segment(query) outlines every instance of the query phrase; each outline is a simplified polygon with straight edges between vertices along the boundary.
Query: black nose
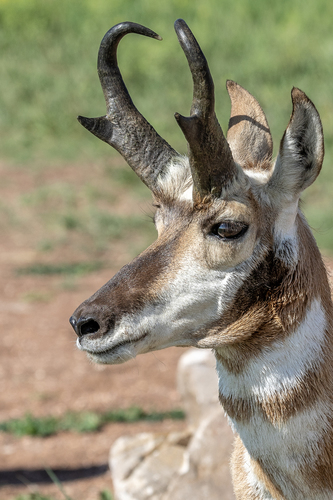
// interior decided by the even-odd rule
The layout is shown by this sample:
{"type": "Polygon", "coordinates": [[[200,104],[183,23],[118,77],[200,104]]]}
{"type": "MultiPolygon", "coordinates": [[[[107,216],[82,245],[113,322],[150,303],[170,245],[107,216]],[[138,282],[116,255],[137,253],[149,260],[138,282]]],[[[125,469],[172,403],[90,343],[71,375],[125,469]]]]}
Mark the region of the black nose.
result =
{"type": "Polygon", "coordinates": [[[76,334],[77,332],[77,321],[75,317],[73,316],[71,316],[69,320],[70,323],[75,332],[76,334]]]}
{"type": "Polygon", "coordinates": [[[92,318],[93,317],[87,317],[89,318],[82,317],[77,320],[74,316],[72,316],[69,321],[75,332],[78,336],[81,336],[92,333],[96,333],[100,328],[100,326],[97,321],[92,318]]]}

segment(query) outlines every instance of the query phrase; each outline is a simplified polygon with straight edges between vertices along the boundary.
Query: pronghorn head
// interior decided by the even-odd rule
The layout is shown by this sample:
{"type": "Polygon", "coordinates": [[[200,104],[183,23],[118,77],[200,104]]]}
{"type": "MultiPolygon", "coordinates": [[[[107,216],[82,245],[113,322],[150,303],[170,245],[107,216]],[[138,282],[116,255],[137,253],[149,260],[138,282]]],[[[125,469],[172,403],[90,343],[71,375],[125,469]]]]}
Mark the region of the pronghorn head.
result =
{"type": "Polygon", "coordinates": [[[145,27],[129,22],[116,25],[105,35],[99,51],[98,70],[107,106],[107,115],[94,119],[80,117],[79,121],[91,132],[118,150],[152,192],[158,238],[149,248],[122,269],[105,285],[77,308],[70,321],[78,336],[78,347],[86,352],[93,361],[104,363],[119,363],[134,357],[138,354],[171,346],[191,346],[220,349],[245,342],[271,321],[278,325],[277,313],[268,298],[278,294],[278,289],[285,276],[294,272],[302,253],[302,239],[311,237],[298,207],[300,193],[315,180],[320,171],[324,152],[322,128],[317,110],[304,93],[295,87],[292,91],[293,110],[290,121],[282,139],[277,160],[272,163],[272,139],[265,115],[255,98],[235,82],[227,81],[227,88],[231,101],[231,116],[226,139],[214,112],[214,86],[207,62],[195,38],[183,20],[175,22],[177,36],[188,61],[193,80],[194,90],[190,117],[174,115],[188,142],[188,158],[180,155],[163,140],[133,105],[118,68],[116,54],[118,43],[126,33],[136,33],[159,39],[158,35],[145,27]]]}

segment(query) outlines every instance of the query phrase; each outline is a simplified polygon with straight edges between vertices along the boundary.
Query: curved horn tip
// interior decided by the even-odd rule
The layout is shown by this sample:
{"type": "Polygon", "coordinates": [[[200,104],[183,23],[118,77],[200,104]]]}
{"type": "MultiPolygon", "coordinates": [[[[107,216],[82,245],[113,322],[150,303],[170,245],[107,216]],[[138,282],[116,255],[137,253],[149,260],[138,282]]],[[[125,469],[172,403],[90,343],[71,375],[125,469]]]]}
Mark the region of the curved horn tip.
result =
{"type": "Polygon", "coordinates": [[[116,40],[123,37],[125,35],[131,33],[141,34],[142,35],[159,40],[162,40],[162,37],[152,30],[151,29],[137,23],[127,21],[118,24],[109,29],[103,39],[101,43],[116,40]]]}
{"type": "Polygon", "coordinates": [[[177,32],[178,29],[187,28],[188,28],[188,26],[186,22],[181,18],[177,19],[174,23],[174,27],[177,32]]]}
{"type": "MultiPolygon", "coordinates": [[[[181,45],[188,45],[189,41],[189,39],[193,41],[194,37],[194,36],[191,30],[187,24],[183,19],[177,19],[174,24],[174,28],[178,39],[181,45]]],[[[195,41],[197,44],[196,40],[195,41]]]]}

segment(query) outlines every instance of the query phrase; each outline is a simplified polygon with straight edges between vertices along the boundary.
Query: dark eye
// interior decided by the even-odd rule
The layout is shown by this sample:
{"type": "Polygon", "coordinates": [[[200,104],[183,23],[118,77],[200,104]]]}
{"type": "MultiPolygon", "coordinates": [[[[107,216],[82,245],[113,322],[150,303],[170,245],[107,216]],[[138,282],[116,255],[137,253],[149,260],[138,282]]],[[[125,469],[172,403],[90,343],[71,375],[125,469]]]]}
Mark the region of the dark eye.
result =
{"type": "Polygon", "coordinates": [[[248,228],[249,227],[245,223],[228,221],[215,225],[212,229],[212,233],[221,238],[222,239],[236,239],[244,235],[248,228]]]}

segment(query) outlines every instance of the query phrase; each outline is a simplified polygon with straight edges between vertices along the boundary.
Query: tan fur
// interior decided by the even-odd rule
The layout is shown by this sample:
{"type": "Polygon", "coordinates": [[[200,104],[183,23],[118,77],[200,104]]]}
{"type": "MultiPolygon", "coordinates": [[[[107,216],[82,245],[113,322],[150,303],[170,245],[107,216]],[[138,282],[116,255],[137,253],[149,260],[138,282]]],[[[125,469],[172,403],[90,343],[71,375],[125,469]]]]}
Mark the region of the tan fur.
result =
{"type": "Polygon", "coordinates": [[[330,426],[328,431],[323,438],[320,444],[320,450],[316,461],[304,466],[303,474],[313,486],[315,488],[319,490],[324,484],[333,490],[333,437],[333,417],[330,420],[330,426]]]}
{"type": "MultiPolygon", "coordinates": [[[[245,460],[246,450],[239,436],[236,436],[232,459],[232,465],[231,470],[235,488],[235,492],[237,500],[262,500],[262,496],[258,493],[255,493],[251,484],[249,484],[248,475],[245,469],[245,460]]],[[[269,476],[262,468],[260,464],[251,458],[250,462],[255,474],[258,479],[275,500],[285,500],[279,488],[274,485],[269,476]]]]}
{"type": "Polygon", "coordinates": [[[231,115],[230,117],[227,138],[232,151],[234,160],[244,168],[251,167],[256,169],[258,164],[262,164],[260,170],[269,169],[272,156],[273,145],[270,130],[264,113],[257,100],[247,91],[235,82],[227,81],[227,88],[231,101],[231,115]]]}

